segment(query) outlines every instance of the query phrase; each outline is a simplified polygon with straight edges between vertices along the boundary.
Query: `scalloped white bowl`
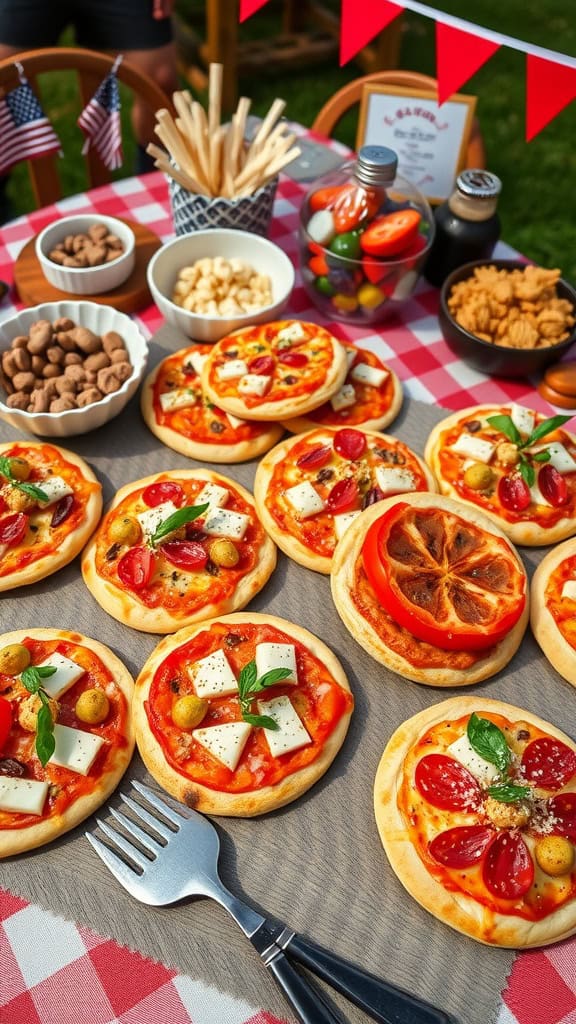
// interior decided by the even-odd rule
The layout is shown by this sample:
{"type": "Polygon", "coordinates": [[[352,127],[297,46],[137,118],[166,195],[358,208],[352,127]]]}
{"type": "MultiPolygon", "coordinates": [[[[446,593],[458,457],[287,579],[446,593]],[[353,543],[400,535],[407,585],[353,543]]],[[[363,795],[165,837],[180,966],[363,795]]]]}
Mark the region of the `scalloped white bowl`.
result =
{"type": "Polygon", "coordinates": [[[0,353],[9,348],[13,338],[19,335],[26,335],[33,322],[45,319],[53,321],[61,317],[70,317],[77,325],[85,327],[100,335],[114,330],[123,337],[133,368],[131,376],[124,382],[119,390],[83,408],[56,413],[33,413],[11,408],[5,404],[6,392],[0,386],[0,418],[20,430],[46,437],[66,437],[85,433],[94,430],[108,422],[120,413],[137,390],[145,372],[148,354],[147,342],[137,326],[128,316],[110,307],[87,301],[70,301],[43,304],[23,311],[0,324],[0,353]]]}

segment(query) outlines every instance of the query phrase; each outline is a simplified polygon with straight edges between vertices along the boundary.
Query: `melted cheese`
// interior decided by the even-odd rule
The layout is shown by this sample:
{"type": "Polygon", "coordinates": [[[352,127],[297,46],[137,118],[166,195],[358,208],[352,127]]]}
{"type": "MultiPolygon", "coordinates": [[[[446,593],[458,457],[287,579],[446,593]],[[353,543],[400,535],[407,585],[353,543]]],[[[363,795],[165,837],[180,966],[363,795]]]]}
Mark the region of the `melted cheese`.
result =
{"type": "Polygon", "coordinates": [[[448,747],[446,753],[451,756],[465,767],[476,778],[481,782],[485,784],[491,784],[499,773],[498,768],[493,764],[487,761],[483,758],[474,750],[469,741],[466,733],[448,747]]]}
{"type": "Polygon", "coordinates": [[[238,391],[240,394],[249,395],[263,396],[270,386],[272,379],[270,375],[254,374],[247,374],[242,377],[238,383],[238,391]]]}
{"type": "Polygon", "coordinates": [[[242,721],[238,722],[231,722],[192,731],[192,738],[204,747],[209,753],[232,771],[236,769],[241,755],[252,730],[252,726],[248,723],[242,721]]]}
{"type": "Polygon", "coordinates": [[[462,433],[454,444],[450,446],[450,450],[456,453],[480,462],[489,463],[496,448],[496,444],[467,433],[462,433]]]}
{"type": "Polygon", "coordinates": [[[44,781],[0,776],[0,810],[6,812],[41,815],[50,784],[44,781]]]}
{"type": "Polygon", "coordinates": [[[38,501],[38,505],[43,509],[58,501],[65,496],[74,494],[73,490],[63,478],[58,476],[54,476],[40,481],[38,485],[47,497],[47,501],[38,501]]]}
{"type": "Polygon", "coordinates": [[[267,701],[257,701],[259,715],[267,715],[274,720],[278,726],[278,730],[264,729],[265,737],[271,754],[275,757],[294,751],[311,742],[311,738],[294,708],[288,696],[280,696],[267,701]]]}
{"type": "Polygon", "coordinates": [[[340,410],[354,405],[356,398],[355,390],[352,384],[344,384],[340,390],[330,399],[330,403],[334,411],[340,411],[340,410]]]}
{"type": "Polygon", "coordinates": [[[238,540],[242,539],[250,523],[250,517],[243,513],[239,513],[215,507],[216,508],[210,508],[203,526],[203,532],[211,536],[232,538],[238,540]]]}
{"type": "Polygon", "coordinates": [[[352,370],[350,375],[353,380],[374,387],[379,388],[388,377],[390,373],[386,370],[377,368],[365,363],[358,363],[352,370]]]}
{"type": "Polygon", "coordinates": [[[54,737],[56,744],[55,750],[48,763],[60,766],[82,775],[87,775],[100,749],[105,741],[98,735],[70,727],[54,724],[54,737]]]}
{"type": "Polygon", "coordinates": [[[256,667],[258,678],[270,670],[278,668],[289,669],[291,673],[281,683],[298,683],[295,649],[294,644],[267,642],[257,644],[255,654],[256,667]]]}
{"type": "MultiPolygon", "coordinates": [[[[147,541],[151,539],[160,525],[176,512],[178,511],[177,506],[170,500],[137,514],[136,517],[141,527],[144,540],[147,541]]],[[[168,534],[163,540],[170,539],[168,534]]]]}
{"type": "Polygon", "coordinates": [[[217,376],[220,381],[225,381],[242,377],[247,373],[248,369],[247,365],[245,361],[236,359],[228,362],[217,368],[217,376]]]}
{"type": "Polygon", "coordinates": [[[301,483],[289,488],[285,492],[285,496],[288,501],[297,514],[302,518],[307,518],[323,511],[325,504],[320,495],[309,481],[305,481],[301,483]]]}
{"type": "Polygon", "coordinates": [[[199,697],[206,698],[224,696],[238,692],[238,686],[236,678],[224,651],[219,649],[190,666],[188,670],[191,677],[196,693],[199,697]]]}
{"type": "Polygon", "coordinates": [[[159,399],[162,411],[166,412],[188,407],[197,404],[199,396],[197,391],[188,387],[186,388],[179,388],[160,394],[159,399]]]}
{"type": "Polygon", "coordinates": [[[35,667],[40,667],[51,666],[56,668],[56,672],[50,676],[42,678],[42,686],[49,696],[53,698],[58,698],[68,690],[84,673],[85,669],[70,659],[60,654],[55,652],[35,667]]]}

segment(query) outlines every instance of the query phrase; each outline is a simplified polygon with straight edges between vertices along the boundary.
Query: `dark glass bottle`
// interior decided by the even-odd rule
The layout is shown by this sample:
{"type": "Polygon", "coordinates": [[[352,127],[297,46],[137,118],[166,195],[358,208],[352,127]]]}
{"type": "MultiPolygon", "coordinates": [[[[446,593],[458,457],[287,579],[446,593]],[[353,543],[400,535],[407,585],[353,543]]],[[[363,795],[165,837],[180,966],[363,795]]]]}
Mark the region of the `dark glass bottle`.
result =
{"type": "Polygon", "coordinates": [[[489,259],[500,236],[500,221],[496,208],[502,182],[497,176],[485,170],[471,169],[464,171],[458,176],[455,189],[447,201],[435,210],[436,235],[423,273],[431,284],[440,287],[451,271],[470,261],[489,259]]]}

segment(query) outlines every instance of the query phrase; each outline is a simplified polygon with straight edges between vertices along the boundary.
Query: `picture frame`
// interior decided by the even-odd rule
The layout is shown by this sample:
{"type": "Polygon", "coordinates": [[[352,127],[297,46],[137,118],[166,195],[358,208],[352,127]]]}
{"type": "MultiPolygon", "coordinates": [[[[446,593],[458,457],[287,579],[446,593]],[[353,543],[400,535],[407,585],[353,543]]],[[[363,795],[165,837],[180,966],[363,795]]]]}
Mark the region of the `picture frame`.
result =
{"type": "Polygon", "coordinates": [[[456,93],[440,106],[435,91],[373,83],[364,85],[361,101],[356,146],[357,152],[362,145],[386,145],[398,153],[398,171],[422,192],[431,204],[438,204],[447,199],[451,193],[457,176],[466,165],[466,154],[472,131],[477,96],[456,93]]]}

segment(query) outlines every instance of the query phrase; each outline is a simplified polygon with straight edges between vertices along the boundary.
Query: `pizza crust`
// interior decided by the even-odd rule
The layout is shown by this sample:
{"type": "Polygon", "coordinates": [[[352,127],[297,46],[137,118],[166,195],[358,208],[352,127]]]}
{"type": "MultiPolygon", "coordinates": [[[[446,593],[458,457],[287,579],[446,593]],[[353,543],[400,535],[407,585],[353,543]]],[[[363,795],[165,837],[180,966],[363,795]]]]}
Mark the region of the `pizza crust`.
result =
{"type": "Polygon", "coordinates": [[[150,430],[163,444],[175,451],[195,460],[213,463],[231,464],[245,461],[260,456],[280,440],[284,428],[279,424],[262,424],[259,434],[247,440],[242,440],[234,444],[212,444],[186,436],[157,421],[154,406],[154,385],[162,364],[159,364],[146,378],[143,384],[141,394],[141,411],[143,419],[150,430]]]}
{"type": "MultiPolygon", "coordinates": [[[[526,520],[512,522],[497,513],[481,506],[480,511],[491,518],[506,534],[514,544],[522,546],[542,546],[554,544],[576,533],[576,515],[559,519],[555,524],[545,527],[534,521],[526,520]]],[[[462,497],[451,482],[442,476],[439,454],[441,450],[441,437],[444,432],[452,428],[465,417],[469,419],[479,419],[489,413],[494,414],[498,412],[497,408],[493,405],[480,405],[461,410],[445,418],[432,429],[425,446],[424,457],[439,482],[441,493],[452,497],[472,508],[479,508],[478,504],[462,497]]],[[[572,437],[576,444],[576,438],[572,437]]]]}
{"type": "Polygon", "coordinates": [[[508,916],[489,910],[464,893],[452,894],[428,872],[411,842],[405,821],[398,807],[397,797],[402,779],[404,761],[409,751],[425,732],[434,725],[473,713],[492,712],[514,721],[523,720],[541,729],[576,751],[576,743],[558,729],[527,711],[497,700],[480,697],[460,696],[425,709],[402,724],[391,737],[380,760],[374,783],[374,810],[379,834],[390,864],[403,886],[418,903],[445,924],[485,944],[516,948],[540,946],[564,939],[576,931],[576,899],[539,921],[530,921],[512,915],[508,916]]]}
{"type": "MultiPolygon", "coordinates": [[[[369,526],[399,500],[412,506],[442,508],[468,520],[506,542],[525,576],[524,567],[516,551],[506,536],[494,523],[475,508],[442,496],[424,492],[390,498],[368,508],[350,525],[337,546],[334,557],[331,577],[332,595],[338,614],[356,641],[376,660],[403,677],[425,685],[445,687],[470,685],[490,677],[500,671],[511,659],[520,645],[529,617],[528,594],[522,615],[508,635],[498,644],[467,668],[458,670],[448,667],[426,669],[412,664],[389,647],[360,612],[352,599],[355,567],[369,526]]],[[[451,655],[446,651],[446,663],[451,655]]]]}
{"type": "MultiPolygon", "coordinates": [[[[80,456],[73,452],[48,442],[19,442],[0,443],[0,457],[11,451],[16,443],[20,448],[41,449],[48,444],[58,452],[62,458],[76,466],[82,475],[93,487],[84,506],[84,516],[82,524],[73,532],[66,535],[62,542],[51,552],[8,575],[0,576],[0,592],[6,591],[22,586],[32,584],[56,572],[68,564],[78,555],[97,526],[102,512],[102,489],[100,483],[90,467],[80,456]]],[[[52,515],[53,507],[46,509],[48,518],[52,515]]]]}
{"type": "Polygon", "coordinates": [[[83,821],[101,806],[114,791],[129,765],[135,747],[135,736],[131,711],[134,683],[133,678],[118,657],[107,647],[95,640],[79,633],[55,629],[39,628],[12,631],[0,636],[0,648],[13,643],[21,643],[25,637],[41,641],[65,640],[85,647],[95,653],[113,676],[127,703],[125,745],[116,749],[113,763],[105,775],[96,780],[93,791],[82,796],[73,803],[57,818],[39,820],[37,824],[18,829],[0,829],[0,858],[13,856],[51,842],[83,821]]]}
{"type": "MultiPolygon", "coordinates": [[[[83,552],[81,564],[82,574],[87,587],[104,610],[124,624],[144,632],[157,633],[173,633],[184,625],[242,608],[262,589],[276,567],[276,548],[272,540],[265,534],[254,568],[241,579],[232,594],[219,605],[215,602],[209,602],[194,613],[179,615],[163,607],[150,608],[138,600],[137,596],[102,578],[96,569],[96,554],[99,531],[95,532],[83,552]]],[[[209,469],[168,471],[152,475],[126,485],[119,490],[106,510],[106,515],[115,508],[132,492],[150,485],[159,479],[168,480],[199,479],[233,487],[256,511],[252,495],[239,483],[209,469]]]]}
{"type": "MultiPolygon", "coordinates": [[[[332,568],[333,559],[314,552],[291,533],[282,529],[266,507],[266,498],[275,467],[287,459],[292,448],[303,440],[302,434],[296,434],[280,443],[262,459],[257,468],[254,483],[254,496],[259,517],[267,531],[281,550],[297,563],[320,573],[329,574],[332,568]]],[[[429,491],[437,491],[436,481],[425,463],[410,449],[426,478],[429,491]]],[[[355,428],[368,435],[368,440],[376,440],[394,447],[398,445],[398,439],[382,434],[371,436],[365,428],[355,428]]],[[[334,435],[340,428],[316,426],[313,433],[325,431],[326,435],[334,435]]]]}
{"type": "Polygon", "coordinates": [[[352,709],[342,716],[315,761],[283,779],[274,786],[265,786],[262,790],[235,794],[220,792],[185,778],[169,765],[149,725],[145,708],[154,674],[161,663],[173,650],[216,622],[227,624],[260,623],[276,627],[307,647],[325,666],[342,689],[351,692],[347,678],[340,663],[332,652],[323,642],[303,628],[276,616],[253,613],[238,613],[212,619],[180,630],[172,636],[163,639],[146,662],[135,682],[133,709],[136,740],[141,757],[155,780],[173,797],[186,805],[204,813],[238,817],[252,817],[273,811],[297,799],[315,784],[326,772],[343,744],[349,725],[352,709]]]}
{"type": "MultiPolygon", "coordinates": [[[[381,416],[370,418],[350,424],[353,428],[369,431],[382,431],[396,418],[400,411],[403,401],[403,391],[401,382],[395,373],[387,365],[382,364],[388,371],[393,388],[392,400],[389,407],[381,416]]],[[[283,424],[284,428],[294,434],[300,433],[325,426],[340,429],[349,425],[345,423],[339,424],[325,424],[304,415],[290,419],[285,420],[283,424]]],[[[353,346],[344,346],[350,348],[353,346]]]]}
{"type": "Polygon", "coordinates": [[[576,651],[563,636],[546,604],[545,592],[551,575],[563,561],[576,555],[576,538],[572,538],[550,551],[535,570],[531,585],[531,627],[534,635],[543,652],[550,663],[569,682],[576,687],[576,651]]]}

